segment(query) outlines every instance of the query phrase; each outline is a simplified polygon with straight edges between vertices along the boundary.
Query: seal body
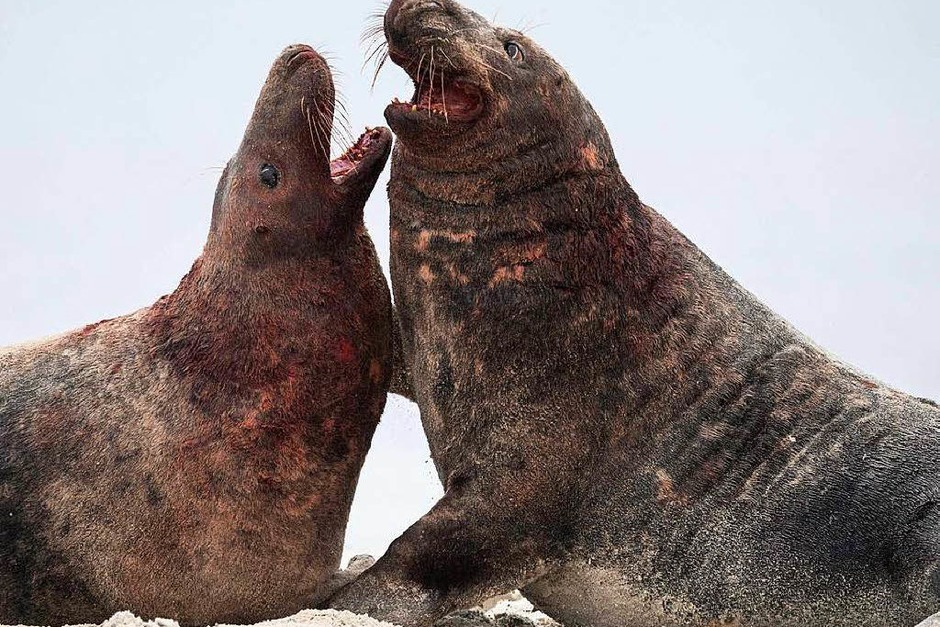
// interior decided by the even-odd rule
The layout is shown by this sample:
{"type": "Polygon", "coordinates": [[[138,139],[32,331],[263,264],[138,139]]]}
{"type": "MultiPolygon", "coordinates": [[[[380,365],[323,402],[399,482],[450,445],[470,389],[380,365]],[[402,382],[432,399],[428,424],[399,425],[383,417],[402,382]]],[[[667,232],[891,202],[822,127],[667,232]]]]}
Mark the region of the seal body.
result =
{"type": "Polygon", "coordinates": [[[391,298],[362,219],[362,208],[388,156],[392,137],[386,129],[371,131],[345,156],[331,165],[328,152],[334,93],[327,63],[308,46],[286,48],[272,68],[242,144],[220,180],[207,247],[177,290],[149,308],[38,343],[0,351],[0,622],[35,624],[97,623],[119,610],[177,619],[187,624],[245,623],[288,615],[309,606],[339,563],[348,513],[363,460],[384,405],[391,367],[391,298]]]}
{"type": "Polygon", "coordinates": [[[417,89],[412,103],[393,104],[385,114],[398,137],[391,180],[392,282],[400,321],[403,358],[446,496],[359,580],[334,596],[332,603],[405,625],[426,625],[449,611],[520,586],[538,607],[569,626],[911,625],[940,607],[940,412],[935,403],[897,392],[831,357],[746,292],[654,210],[642,204],[621,174],[603,124],[562,68],[523,34],[498,28],[452,1],[396,0],[384,19],[391,57],[413,76],[417,89]]]}

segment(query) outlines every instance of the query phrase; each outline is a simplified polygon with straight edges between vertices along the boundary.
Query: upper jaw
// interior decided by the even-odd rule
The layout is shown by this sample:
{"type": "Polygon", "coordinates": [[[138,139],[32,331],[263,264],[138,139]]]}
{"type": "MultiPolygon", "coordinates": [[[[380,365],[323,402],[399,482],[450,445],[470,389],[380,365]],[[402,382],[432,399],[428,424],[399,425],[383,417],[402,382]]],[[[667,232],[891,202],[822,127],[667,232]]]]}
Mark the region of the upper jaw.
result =
{"type": "Polygon", "coordinates": [[[397,99],[386,109],[386,116],[391,124],[396,119],[408,120],[413,123],[425,120],[430,124],[458,125],[471,123],[481,116],[485,108],[484,89],[459,68],[454,68],[452,60],[440,53],[436,63],[430,54],[419,56],[408,54],[390,44],[389,57],[411,77],[415,87],[414,95],[409,102],[401,102],[397,99]]]}

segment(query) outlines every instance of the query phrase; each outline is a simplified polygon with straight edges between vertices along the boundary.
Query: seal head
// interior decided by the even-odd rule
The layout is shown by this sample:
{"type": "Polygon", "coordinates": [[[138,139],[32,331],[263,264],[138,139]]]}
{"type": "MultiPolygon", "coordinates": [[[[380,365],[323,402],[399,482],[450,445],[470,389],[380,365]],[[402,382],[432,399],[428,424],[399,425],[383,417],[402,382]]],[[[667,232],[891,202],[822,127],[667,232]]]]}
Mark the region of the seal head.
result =
{"type": "Polygon", "coordinates": [[[363,206],[384,166],[391,149],[391,133],[383,128],[367,130],[346,153],[330,162],[330,140],[335,108],[335,90],[329,65],[313,48],[303,45],[286,48],[271,69],[238,152],[229,164],[220,184],[213,216],[209,245],[225,248],[236,246],[252,257],[265,253],[284,254],[314,245],[319,248],[329,247],[344,230],[351,230],[362,217],[363,206]]]}
{"type": "Polygon", "coordinates": [[[474,12],[449,0],[394,0],[385,15],[384,26],[390,58],[408,73],[416,87],[410,102],[393,102],[386,110],[386,118],[393,131],[415,160],[428,165],[448,164],[447,171],[488,169],[504,160],[511,160],[536,149],[563,150],[573,136],[584,135],[590,140],[602,126],[593,110],[564,69],[532,39],[516,30],[495,26],[474,12]]]}

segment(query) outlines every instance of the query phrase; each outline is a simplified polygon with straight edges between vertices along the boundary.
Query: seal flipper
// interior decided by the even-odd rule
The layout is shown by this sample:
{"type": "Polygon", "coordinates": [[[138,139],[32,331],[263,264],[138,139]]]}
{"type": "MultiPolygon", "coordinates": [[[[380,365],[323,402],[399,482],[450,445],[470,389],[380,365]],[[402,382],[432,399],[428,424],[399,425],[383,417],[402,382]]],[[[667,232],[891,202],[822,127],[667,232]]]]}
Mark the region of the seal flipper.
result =
{"type": "Polygon", "coordinates": [[[546,574],[555,560],[572,543],[579,507],[570,497],[578,492],[568,482],[581,476],[574,470],[586,463],[587,449],[576,455],[565,435],[554,431],[550,407],[532,403],[526,416],[504,416],[495,408],[474,407],[475,419],[501,426],[504,437],[489,440],[465,456],[466,462],[446,479],[445,495],[431,510],[394,542],[384,556],[358,579],[338,592],[328,602],[329,607],[367,613],[378,619],[409,627],[427,626],[454,610],[477,605],[480,601],[530,583],[546,574]],[[543,455],[536,460],[525,454],[535,441],[543,455]],[[500,464],[477,465],[475,459],[500,460],[500,464]],[[494,499],[493,495],[512,495],[511,502],[494,499]],[[557,473],[546,472],[547,468],[559,469],[557,473]]]}

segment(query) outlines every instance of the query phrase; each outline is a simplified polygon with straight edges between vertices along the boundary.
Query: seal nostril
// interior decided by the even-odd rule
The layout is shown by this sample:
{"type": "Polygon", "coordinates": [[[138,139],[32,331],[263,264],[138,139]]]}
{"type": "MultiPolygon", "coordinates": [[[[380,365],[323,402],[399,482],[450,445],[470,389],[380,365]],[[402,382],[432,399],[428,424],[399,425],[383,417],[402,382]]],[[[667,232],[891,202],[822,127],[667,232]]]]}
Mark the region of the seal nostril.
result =
{"type": "Polygon", "coordinates": [[[403,9],[412,13],[421,11],[432,10],[445,10],[445,4],[439,0],[393,0],[386,12],[385,21],[386,28],[390,28],[394,26],[396,18],[403,9]]]}
{"type": "Polygon", "coordinates": [[[385,21],[386,28],[390,28],[393,24],[405,1],[406,0],[392,0],[386,12],[385,21]]]}
{"type": "Polygon", "coordinates": [[[409,9],[413,12],[435,10],[444,10],[445,8],[443,3],[438,0],[412,0],[409,4],[409,9]]]}

